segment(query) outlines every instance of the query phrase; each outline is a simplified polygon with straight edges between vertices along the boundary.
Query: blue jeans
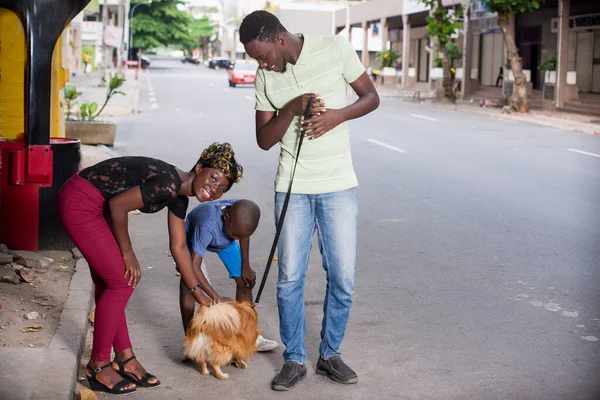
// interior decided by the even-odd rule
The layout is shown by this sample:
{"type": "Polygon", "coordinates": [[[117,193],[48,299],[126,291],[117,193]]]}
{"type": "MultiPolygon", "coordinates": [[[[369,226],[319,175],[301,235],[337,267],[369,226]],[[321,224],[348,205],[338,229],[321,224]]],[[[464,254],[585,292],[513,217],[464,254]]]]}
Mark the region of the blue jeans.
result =
{"type": "MultiPolygon", "coordinates": [[[[304,285],[312,244],[312,236],[317,230],[319,246],[327,279],[321,335],[320,354],[324,359],[340,354],[339,347],[343,339],[350,311],[354,286],[358,209],[356,187],[342,191],[312,195],[302,194],[292,194],[278,244],[278,260],[279,270],[277,288],[281,340],[287,348],[283,354],[285,361],[293,361],[303,364],[306,357],[306,349],[304,341],[306,326],[304,311],[304,285]]],[[[278,221],[286,194],[278,191],[275,195],[275,220],[278,221]]]]}

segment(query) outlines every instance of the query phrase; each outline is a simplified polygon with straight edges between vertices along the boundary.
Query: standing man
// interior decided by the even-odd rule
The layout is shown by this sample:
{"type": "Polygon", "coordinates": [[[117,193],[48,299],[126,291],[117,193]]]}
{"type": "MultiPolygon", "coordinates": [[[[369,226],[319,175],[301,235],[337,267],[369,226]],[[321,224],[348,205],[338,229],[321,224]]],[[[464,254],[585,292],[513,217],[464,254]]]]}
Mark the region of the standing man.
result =
{"type": "Polygon", "coordinates": [[[314,230],[318,232],[319,246],[327,279],[317,372],[341,383],[357,383],[357,374],[341,360],[339,348],[344,336],[352,301],[355,268],[358,207],[356,189],[358,185],[352,162],[348,126],[348,121],[365,115],[379,107],[379,97],[350,43],[340,36],[311,36],[295,35],[287,31],[275,16],[265,11],[255,11],[244,18],[238,33],[248,55],[259,62],[255,84],[256,106],[256,133],[258,146],[266,151],[279,142],[280,150],[279,164],[275,182],[275,217],[279,219],[289,184],[300,134],[308,136],[301,150],[286,218],[278,244],[279,270],[277,289],[281,338],[286,347],[283,368],[270,383],[273,390],[289,390],[308,373],[305,366],[306,352],[304,340],[306,325],[304,313],[304,284],[314,230]],[[301,128],[301,119],[310,96],[315,96],[310,117],[301,128]],[[348,83],[359,97],[352,105],[347,104],[346,89],[348,83]]]}
{"type": "Polygon", "coordinates": [[[83,56],[84,70],[84,74],[87,74],[87,67],[89,63],[89,55],[87,51],[85,52],[84,52],[83,56]]]}

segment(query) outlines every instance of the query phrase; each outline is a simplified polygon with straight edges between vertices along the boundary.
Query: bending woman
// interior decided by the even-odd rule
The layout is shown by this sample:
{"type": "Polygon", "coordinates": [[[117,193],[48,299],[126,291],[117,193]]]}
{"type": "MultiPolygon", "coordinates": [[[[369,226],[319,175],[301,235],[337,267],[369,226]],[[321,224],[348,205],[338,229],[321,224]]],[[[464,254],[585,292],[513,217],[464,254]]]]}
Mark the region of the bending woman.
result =
{"type": "MultiPolygon", "coordinates": [[[[190,253],[187,247],[184,221],[188,205],[188,197],[194,196],[201,202],[216,200],[231,188],[242,176],[242,167],[235,161],[233,149],[228,143],[215,143],[204,150],[194,168],[187,173],[163,161],[145,157],[122,157],[110,159],[83,170],[69,179],[61,189],[58,198],[58,213],[64,227],[89,264],[91,276],[95,286],[95,325],[91,358],[86,368],[86,374],[93,390],[117,394],[126,394],[135,391],[137,387],[157,387],[161,382],[144,369],[134,356],[126,322],[125,307],[134,289],[141,279],[140,267],[132,246],[128,230],[128,211],[138,210],[144,213],[154,213],[168,207],[168,227],[171,252],[186,285],[191,288],[199,288],[199,283],[193,271],[190,253]],[[111,347],[115,352],[115,360],[110,363],[111,347]]],[[[199,290],[193,290],[195,300],[208,306],[210,300],[199,290]]]]}

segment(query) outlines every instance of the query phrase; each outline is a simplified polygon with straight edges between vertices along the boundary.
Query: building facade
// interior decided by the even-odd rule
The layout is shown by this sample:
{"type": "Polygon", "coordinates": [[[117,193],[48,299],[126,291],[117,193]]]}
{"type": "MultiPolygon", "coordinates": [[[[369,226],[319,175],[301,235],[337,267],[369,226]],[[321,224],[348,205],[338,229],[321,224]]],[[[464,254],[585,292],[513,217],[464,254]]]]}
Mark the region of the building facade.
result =
{"type": "MultiPolygon", "coordinates": [[[[536,11],[515,15],[510,23],[524,68],[529,87],[533,90],[543,91],[543,101],[562,108],[567,103],[577,103],[581,96],[588,94],[600,94],[600,0],[545,0],[536,11]],[[539,68],[553,58],[557,59],[555,69],[548,71],[539,68]]],[[[436,76],[433,60],[439,56],[435,51],[435,38],[430,38],[427,33],[427,17],[430,12],[419,0],[371,0],[336,12],[336,28],[339,33],[348,26],[362,28],[359,39],[353,38],[357,31],[352,29],[352,42],[360,53],[358,42],[368,43],[372,26],[379,26],[381,30],[381,49],[394,50],[402,64],[398,74],[402,87],[408,88],[420,82],[431,82],[436,76]]],[[[450,9],[463,5],[465,12],[463,29],[455,35],[454,40],[462,54],[462,58],[454,61],[453,66],[456,70],[456,79],[460,80],[460,95],[465,98],[482,88],[491,87],[504,87],[512,78],[512,73],[508,67],[503,34],[493,13],[488,12],[481,0],[444,0],[443,4],[450,9]]],[[[361,56],[365,66],[376,65],[367,52],[361,56]]]]}

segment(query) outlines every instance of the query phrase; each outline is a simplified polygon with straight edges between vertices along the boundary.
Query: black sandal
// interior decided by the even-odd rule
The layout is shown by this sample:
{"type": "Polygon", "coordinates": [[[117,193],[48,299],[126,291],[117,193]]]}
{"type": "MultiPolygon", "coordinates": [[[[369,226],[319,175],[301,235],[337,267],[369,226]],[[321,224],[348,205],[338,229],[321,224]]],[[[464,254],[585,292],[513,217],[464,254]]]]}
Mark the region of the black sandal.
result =
{"type": "Polygon", "coordinates": [[[125,371],[124,365],[132,360],[136,359],[136,356],[133,356],[124,361],[120,361],[116,356],[114,362],[118,365],[119,369],[117,371],[122,377],[135,384],[140,387],[153,388],[160,386],[161,383],[159,379],[154,383],[147,382],[151,379],[157,379],[155,376],[147,372],[139,379],[132,373],[125,371]]]}
{"type": "Polygon", "coordinates": [[[86,374],[91,390],[97,392],[105,392],[110,394],[123,395],[134,393],[136,391],[136,387],[131,388],[127,389],[123,389],[123,387],[130,384],[131,382],[125,379],[122,380],[117,383],[111,388],[102,383],[97,379],[96,374],[109,367],[111,367],[111,362],[103,366],[93,369],[89,365],[85,368],[92,372],[89,376],[86,374]]]}

